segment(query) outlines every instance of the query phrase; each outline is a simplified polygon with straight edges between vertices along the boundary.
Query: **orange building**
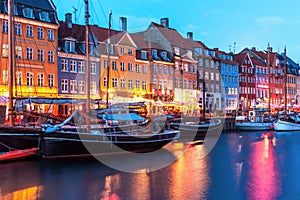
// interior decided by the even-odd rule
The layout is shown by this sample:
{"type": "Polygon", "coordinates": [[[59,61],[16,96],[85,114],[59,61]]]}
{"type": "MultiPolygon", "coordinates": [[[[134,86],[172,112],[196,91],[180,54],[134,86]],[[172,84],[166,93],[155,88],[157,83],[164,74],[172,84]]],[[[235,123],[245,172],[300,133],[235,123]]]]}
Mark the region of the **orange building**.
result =
{"type": "MultiPolygon", "coordinates": [[[[33,1],[27,1],[15,0],[14,11],[14,29],[15,35],[14,39],[16,60],[15,58],[15,81],[14,96],[27,98],[30,97],[57,97],[57,39],[58,23],[56,13],[56,8],[51,0],[42,0],[36,1],[33,5],[33,1]]],[[[1,0],[0,5],[1,10],[0,17],[1,23],[2,25],[0,45],[2,49],[0,52],[1,61],[0,70],[1,81],[0,79],[0,96],[4,97],[8,97],[8,58],[8,25],[7,2],[1,0]]]]}

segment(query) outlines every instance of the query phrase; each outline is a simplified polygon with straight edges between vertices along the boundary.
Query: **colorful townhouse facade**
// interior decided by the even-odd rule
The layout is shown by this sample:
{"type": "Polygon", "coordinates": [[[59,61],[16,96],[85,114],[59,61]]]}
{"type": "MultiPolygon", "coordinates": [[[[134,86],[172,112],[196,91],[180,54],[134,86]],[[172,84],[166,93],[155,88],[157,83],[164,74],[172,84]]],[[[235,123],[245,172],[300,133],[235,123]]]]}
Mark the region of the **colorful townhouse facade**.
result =
{"type": "Polygon", "coordinates": [[[239,105],[238,109],[246,111],[247,110],[252,106],[256,105],[256,81],[255,70],[255,66],[248,52],[241,52],[237,54],[234,54],[234,60],[238,62],[239,64],[239,105]]]}
{"type": "MultiPolygon", "coordinates": [[[[87,99],[86,82],[86,71],[88,66],[90,69],[90,98],[95,100],[99,98],[99,93],[100,85],[99,79],[100,73],[100,57],[98,52],[96,48],[97,44],[94,43],[92,39],[89,39],[89,54],[88,65],[87,63],[87,59],[85,47],[86,43],[85,38],[86,33],[85,30],[85,26],[72,23],[72,16],[69,12],[65,16],[65,22],[61,21],[60,26],[58,32],[58,63],[57,67],[58,81],[58,98],[69,99],[87,99]]],[[[59,110],[59,114],[68,114],[74,105],[69,105],[61,105],[59,110]]],[[[89,38],[94,37],[90,31],[89,38]]],[[[82,109],[85,108],[81,104],[82,109]]]]}
{"type": "MultiPolygon", "coordinates": [[[[1,76],[0,87],[0,95],[3,99],[8,99],[9,93],[8,83],[12,77],[13,79],[13,96],[18,99],[31,98],[56,98],[58,93],[57,72],[57,35],[59,25],[57,19],[56,8],[51,0],[42,0],[35,3],[28,1],[14,0],[13,10],[12,29],[14,32],[13,42],[15,58],[14,61],[14,68],[15,74],[11,75],[9,72],[9,50],[8,31],[9,27],[8,20],[8,5],[7,1],[1,1],[0,6],[1,36],[0,46],[2,47],[1,53],[0,78],[1,76]]],[[[32,105],[31,103],[27,109],[43,112],[47,110],[48,105],[32,105]]],[[[7,100],[6,100],[1,103],[7,103],[7,100]]]]}
{"type": "Polygon", "coordinates": [[[220,64],[219,65],[219,69],[221,77],[221,88],[223,91],[224,97],[225,112],[228,113],[232,112],[237,110],[239,101],[239,64],[235,61],[233,59],[233,54],[231,53],[227,53],[223,51],[220,51],[217,47],[212,50],[214,52],[215,62],[220,64]]]}
{"type": "MultiPolygon", "coordinates": [[[[28,1],[14,0],[13,28],[15,37],[13,38],[15,49],[15,66],[14,96],[18,98],[38,97],[53,98],[57,97],[58,92],[57,73],[57,42],[58,28],[59,26],[56,13],[56,8],[51,0],[43,0],[33,3],[33,1],[28,1]]],[[[2,47],[1,56],[0,76],[2,77],[0,84],[0,96],[8,97],[8,80],[14,76],[9,76],[8,61],[9,57],[8,52],[8,8],[7,1],[0,1],[0,20],[2,25],[0,46],[2,47]]],[[[38,109],[42,111],[46,108],[41,105],[38,109]]]]}

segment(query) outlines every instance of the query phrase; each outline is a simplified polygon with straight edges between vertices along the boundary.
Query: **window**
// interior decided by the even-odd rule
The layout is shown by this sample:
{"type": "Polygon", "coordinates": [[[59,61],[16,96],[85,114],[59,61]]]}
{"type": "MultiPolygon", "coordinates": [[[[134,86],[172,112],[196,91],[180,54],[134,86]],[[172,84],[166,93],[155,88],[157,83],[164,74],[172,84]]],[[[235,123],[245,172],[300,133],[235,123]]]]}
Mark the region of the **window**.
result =
{"type": "Polygon", "coordinates": [[[8,57],[8,44],[3,44],[2,51],[2,57],[8,57]]]}
{"type": "Polygon", "coordinates": [[[26,59],[29,60],[33,60],[33,49],[29,47],[27,47],[26,52],[26,59]]]}
{"type": "Polygon", "coordinates": [[[90,73],[95,74],[96,74],[96,63],[95,62],[91,62],[90,65],[90,73]]]}
{"type": "Polygon", "coordinates": [[[34,19],[33,10],[32,8],[23,8],[23,13],[24,17],[34,19]]]}
{"type": "Polygon", "coordinates": [[[3,85],[7,85],[8,83],[8,70],[3,70],[2,73],[3,71],[2,78],[2,83],[3,85]]]}
{"type": "Polygon", "coordinates": [[[42,49],[38,49],[38,60],[39,62],[43,62],[44,60],[44,50],[42,49]]]}
{"type": "Polygon", "coordinates": [[[26,80],[27,86],[33,86],[33,73],[27,72],[26,75],[26,80]]]}
{"type": "Polygon", "coordinates": [[[216,78],[215,76],[217,82],[218,80],[219,82],[219,75],[220,74],[216,73],[216,78]]]}
{"type": "Polygon", "coordinates": [[[15,34],[21,36],[22,35],[22,31],[21,24],[20,23],[16,23],[15,26],[15,34]]]}
{"type": "Polygon", "coordinates": [[[66,79],[62,79],[61,86],[61,91],[64,92],[68,92],[68,80],[66,79]]]}
{"type": "Polygon", "coordinates": [[[68,71],[68,60],[64,59],[62,59],[61,62],[61,71],[68,71]]]}
{"type": "Polygon", "coordinates": [[[54,30],[50,29],[49,28],[48,32],[47,36],[48,34],[48,40],[53,41],[54,41],[54,30]]]}
{"type": "Polygon", "coordinates": [[[141,51],[141,59],[146,60],[147,60],[147,52],[145,51],[141,51]]]}
{"type": "Polygon", "coordinates": [[[53,63],[54,63],[54,51],[48,50],[48,62],[53,63]]]}
{"type": "Polygon", "coordinates": [[[145,75],[147,73],[147,69],[146,65],[142,65],[142,70],[145,75]]]}
{"type": "Polygon", "coordinates": [[[16,71],[16,84],[18,85],[22,85],[22,72],[20,71],[16,71]]]}
{"type": "Polygon", "coordinates": [[[140,64],[136,64],[136,72],[138,72],[139,74],[140,70],[140,64]]]}
{"type": "Polygon", "coordinates": [[[128,80],[128,88],[132,89],[133,87],[133,81],[132,80],[128,80]]]}
{"type": "Polygon", "coordinates": [[[209,80],[209,72],[205,72],[205,79],[208,80],[209,80]]]}
{"type": "Polygon", "coordinates": [[[16,58],[21,59],[22,57],[22,47],[21,46],[17,46],[15,47],[16,51],[15,54],[16,58]]]}
{"type": "Polygon", "coordinates": [[[170,60],[167,56],[167,52],[164,51],[160,53],[160,54],[165,61],[170,61],[170,60]]]}
{"type": "Polygon", "coordinates": [[[50,22],[49,15],[49,13],[44,11],[43,11],[39,13],[40,20],[43,21],[50,22]]]}
{"type": "Polygon", "coordinates": [[[43,87],[44,85],[44,74],[40,73],[39,72],[37,79],[38,77],[38,85],[39,87],[43,87]]]}
{"type": "Polygon", "coordinates": [[[154,74],[157,73],[157,65],[155,63],[153,66],[153,72],[154,74]]]}
{"type": "Polygon", "coordinates": [[[80,94],[84,94],[85,92],[85,81],[79,81],[78,86],[78,90],[80,94]]]}
{"type": "Polygon", "coordinates": [[[160,60],[157,54],[157,50],[152,50],[152,55],[155,60],[160,60]]]}
{"type": "Polygon", "coordinates": [[[108,66],[108,60],[104,60],[104,68],[106,69],[108,66]]]}
{"type": "Polygon", "coordinates": [[[126,86],[126,80],[125,79],[121,79],[120,82],[120,86],[121,88],[125,88],[126,86]]]}
{"type": "Polygon", "coordinates": [[[54,87],[54,75],[52,74],[48,74],[48,85],[50,88],[54,87]]]}
{"type": "Polygon", "coordinates": [[[153,88],[156,89],[157,89],[157,80],[153,80],[153,88]]]}
{"type": "Polygon", "coordinates": [[[214,73],[212,71],[211,73],[210,76],[211,74],[210,79],[213,80],[214,80],[214,73]]]}
{"type": "Polygon", "coordinates": [[[8,21],[3,20],[2,23],[2,32],[4,33],[8,33],[8,21]]]}
{"type": "Polygon", "coordinates": [[[70,60],[70,72],[77,72],[77,64],[76,60],[70,60]]]}
{"type": "Polygon", "coordinates": [[[214,61],[212,59],[210,64],[211,68],[214,68],[214,61]]]}
{"type": "Polygon", "coordinates": [[[132,63],[128,63],[128,71],[133,72],[133,64],[132,63]]]}
{"type": "Polygon", "coordinates": [[[75,80],[70,80],[70,92],[73,93],[77,93],[77,81],[75,80]]]}
{"type": "Polygon", "coordinates": [[[38,27],[37,30],[37,38],[40,39],[44,39],[44,28],[38,27]]]}
{"type": "Polygon", "coordinates": [[[128,54],[131,55],[133,55],[133,51],[130,47],[128,50],[128,54]]]}
{"type": "Polygon", "coordinates": [[[112,78],[112,86],[113,88],[117,88],[118,86],[118,82],[117,78],[112,78]]]}
{"type": "Polygon", "coordinates": [[[26,36],[29,37],[33,37],[33,27],[30,25],[26,25],[26,36]]]}
{"type": "Polygon", "coordinates": [[[114,70],[118,70],[117,65],[117,61],[112,61],[112,69],[114,70]]]}
{"type": "Polygon", "coordinates": [[[145,90],[147,89],[147,82],[146,81],[142,81],[142,89],[145,90]]]}
{"type": "Polygon", "coordinates": [[[75,52],[75,42],[73,41],[65,41],[65,50],[68,52],[75,52]]]}
{"type": "Polygon", "coordinates": [[[90,85],[90,90],[91,94],[95,95],[97,90],[96,89],[96,82],[91,82],[90,85]]]}
{"type": "Polygon", "coordinates": [[[136,88],[139,89],[140,87],[140,80],[136,80],[136,88]]]}
{"type": "Polygon", "coordinates": [[[158,65],[158,73],[161,74],[162,74],[162,66],[160,65],[158,65]]]}
{"type": "Polygon", "coordinates": [[[121,47],[120,49],[120,53],[123,54],[127,53],[126,52],[124,47],[121,47]]]}
{"type": "Polygon", "coordinates": [[[107,87],[107,77],[104,77],[103,82],[103,86],[106,87],[107,87]]]}
{"type": "Polygon", "coordinates": [[[120,67],[121,71],[125,71],[126,69],[125,62],[121,61],[120,63],[120,67]]]}
{"type": "Polygon", "coordinates": [[[84,61],[78,61],[78,72],[85,72],[85,65],[84,61]]]}
{"type": "Polygon", "coordinates": [[[168,74],[168,66],[164,66],[164,74],[168,74]]]}
{"type": "Polygon", "coordinates": [[[178,78],[176,78],[175,81],[175,88],[178,88],[178,78]]]}

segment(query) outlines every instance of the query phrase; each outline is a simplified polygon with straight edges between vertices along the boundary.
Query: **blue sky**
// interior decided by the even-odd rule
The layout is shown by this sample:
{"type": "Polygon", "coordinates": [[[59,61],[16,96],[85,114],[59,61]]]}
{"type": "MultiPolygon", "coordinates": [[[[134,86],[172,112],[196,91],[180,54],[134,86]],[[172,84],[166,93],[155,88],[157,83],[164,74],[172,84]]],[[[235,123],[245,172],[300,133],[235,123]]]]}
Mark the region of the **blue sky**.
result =
{"type": "MultiPolygon", "coordinates": [[[[192,31],[194,35],[194,39],[204,42],[209,48],[213,48],[217,47],[222,50],[228,52],[231,46],[232,51],[235,42],[235,51],[236,53],[247,47],[255,47],[259,50],[266,50],[269,42],[273,50],[282,53],[285,45],[287,48],[287,55],[300,64],[300,14],[299,9],[300,5],[300,1],[296,0],[286,0],[282,1],[274,0],[243,0],[199,0],[201,1],[190,0],[89,0],[90,12],[90,23],[104,27],[108,26],[108,11],[112,8],[113,18],[112,24],[114,29],[119,30],[119,17],[123,16],[127,17],[128,31],[133,32],[144,30],[148,26],[151,21],[158,23],[162,17],[168,17],[170,26],[176,29],[186,37],[186,32],[192,31]]],[[[64,20],[64,14],[68,12],[74,12],[73,7],[77,9],[77,23],[84,24],[84,15],[85,9],[84,4],[84,0],[75,0],[71,1],[61,0],[53,0],[57,8],[59,20],[64,20]]]]}

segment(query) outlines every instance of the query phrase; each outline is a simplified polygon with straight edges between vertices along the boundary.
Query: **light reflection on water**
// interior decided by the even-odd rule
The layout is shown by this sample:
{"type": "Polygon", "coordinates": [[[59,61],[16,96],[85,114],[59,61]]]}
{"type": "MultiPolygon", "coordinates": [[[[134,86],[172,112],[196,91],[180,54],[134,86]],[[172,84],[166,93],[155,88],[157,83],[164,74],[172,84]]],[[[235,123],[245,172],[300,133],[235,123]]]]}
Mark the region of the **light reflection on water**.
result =
{"type": "MultiPolygon", "coordinates": [[[[203,144],[192,146],[186,150],[183,156],[169,166],[157,171],[152,171],[142,166],[136,170],[140,173],[125,173],[110,168],[91,158],[28,161],[0,164],[0,200],[24,199],[70,199],[74,200],[79,199],[103,200],[112,199],[138,200],[159,199],[266,199],[300,199],[300,175],[299,171],[300,161],[300,133],[276,133],[270,137],[258,132],[251,133],[223,133],[213,151],[203,158],[206,150],[203,144]]],[[[161,159],[176,155],[188,145],[176,143],[167,150],[154,161],[157,162],[161,159]]],[[[141,160],[130,160],[130,162],[141,162],[141,160]]],[[[120,163],[124,165],[124,157],[120,163]]]]}

